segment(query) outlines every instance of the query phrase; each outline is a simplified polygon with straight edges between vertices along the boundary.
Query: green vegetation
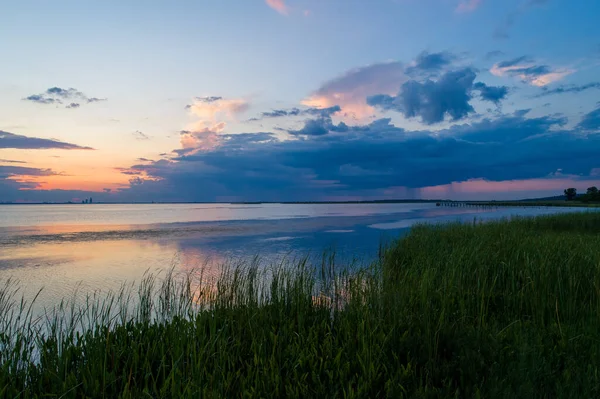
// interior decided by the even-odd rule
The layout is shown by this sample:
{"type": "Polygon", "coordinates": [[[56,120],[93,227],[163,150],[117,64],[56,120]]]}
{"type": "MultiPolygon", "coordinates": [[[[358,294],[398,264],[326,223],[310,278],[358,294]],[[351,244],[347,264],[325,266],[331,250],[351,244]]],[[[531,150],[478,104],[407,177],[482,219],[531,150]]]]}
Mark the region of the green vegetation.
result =
{"type": "Polygon", "coordinates": [[[126,289],[103,301],[91,298],[81,307],[64,304],[53,313],[36,322],[27,304],[16,300],[15,283],[7,282],[0,294],[0,397],[252,397],[583,398],[600,397],[600,213],[589,212],[497,222],[414,227],[409,234],[382,253],[380,261],[369,268],[351,273],[336,272],[332,257],[315,269],[304,262],[262,273],[257,267],[227,269],[215,285],[197,285],[198,277],[182,279],[169,275],[160,280],[148,275],[135,292],[126,289]],[[134,295],[138,305],[130,306],[134,295]]]}
{"type": "Polygon", "coordinates": [[[461,203],[470,206],[495,207],[562,207],[585,208],[593,208],[600,207],[600,203],[581,202],[578,196],[578,199],[574,201],[556,200],[534,200],[500,201],[473,201],[461,203]]]}
{"type": "Polygon", "coordinates": [[[597,187],[593,186],[587,189],[585,194],[579,197],[578,200],[582,201],[583,202],[600,202],[600,192],[597,187]]]}

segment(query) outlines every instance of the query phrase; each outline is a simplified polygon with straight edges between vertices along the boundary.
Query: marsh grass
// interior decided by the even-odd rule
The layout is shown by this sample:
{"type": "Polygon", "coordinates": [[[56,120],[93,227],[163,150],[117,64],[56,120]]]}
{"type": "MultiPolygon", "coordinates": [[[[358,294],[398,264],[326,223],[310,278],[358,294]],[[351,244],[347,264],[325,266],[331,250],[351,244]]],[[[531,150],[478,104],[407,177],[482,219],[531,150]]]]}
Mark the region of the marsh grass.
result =
{"type": "Polygon", "coordinates": [[[408,235],[383,250],[375,264],[351,272],[339,268],[332,254],[316,264],[305,259],[265,269],[255,263],[226,268],[214,281],[197,274],[148,275],[136,286],[129,285],[111,296],[89,296],[84,306],[66,302],[36,318],[29,302],[19,300],[18,284],[8,280],[0,291],[0,397],[372,397],[464,397],[549,398],[600,397],[600,214],[591,212],[483,223],[414,226],[408,235]]]}

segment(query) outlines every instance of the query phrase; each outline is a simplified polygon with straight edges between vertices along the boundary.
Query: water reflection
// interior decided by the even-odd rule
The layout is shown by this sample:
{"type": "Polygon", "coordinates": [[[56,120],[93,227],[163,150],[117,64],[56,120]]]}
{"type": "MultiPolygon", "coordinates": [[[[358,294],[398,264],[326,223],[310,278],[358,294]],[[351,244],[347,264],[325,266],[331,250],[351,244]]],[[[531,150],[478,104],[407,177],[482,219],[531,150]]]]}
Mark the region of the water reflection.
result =
{"type": "Polygon", "coordinates": [[[176,241],[128,240],[110,241],[40,244],[17,248],[3,252],[0,256],[0,278],[13,278],[19,280],[26,297],[32,297],[42,287],[38,302],[42,304],[52,304],[76,291],[81,295],[98,290],[105,291],[117,291],[124,282],[139,281],[146,272],[155,273],[162,273],[171,268],[181,272],[186,272],[201,268],[211,275],[218,275],[217,267],[225,262],[223,256],[217,252],[199,248],[186,248],[182,250],[176,241]]]}
{"type": "MultiPolygon", "coordinates": [[[[257,260],[262,266],[297,261],[309,255],[318,265],[325,251],[335,252],[339,265],[367,264],[376,257],[380,245],[406,233],[413,224],[421,222],[470,221],[506,217],[513,215],[533,215],[575,211],[567,208],[519,209],[512,208],[486,209],[447,208],[443,209],[427,206],[419,209],[404,207],[405,213],[377,213],[368,215],[336,216],[274,220],[245,220],[241,221],[180,223],[163,225],[78,226],[78,232],[73,232],[70,226],[23,227],[11,230],[5,228],[0,236],[0,280],[11,277],[21,281],[24,295],[31,297],[43,286],[38,302],[49,307],[78,290],[81,295],[98,290],[105,292],[118,290],[125,281],[140,281],[146,272],[161,273],[173,268],[176,273],[186,273],[201,269],[206,277],[214,278],[220,274],[222,266],[257,260]]],[[[349,212],[347,208],[329,213],[349,212]]],[[[322,208],[321,213],[330,208],[322,208]]]]}

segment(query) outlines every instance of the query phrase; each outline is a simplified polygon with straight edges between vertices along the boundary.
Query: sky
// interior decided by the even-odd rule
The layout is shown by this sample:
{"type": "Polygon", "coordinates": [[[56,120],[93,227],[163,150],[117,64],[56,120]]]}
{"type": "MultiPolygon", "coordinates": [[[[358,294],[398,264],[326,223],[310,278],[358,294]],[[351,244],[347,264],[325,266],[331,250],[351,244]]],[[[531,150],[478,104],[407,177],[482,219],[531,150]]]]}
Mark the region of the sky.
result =
{"type": "Polygon", "coordinates": [[[600,186],[600,4],[595,0],[259,0],[104,1],[100,2],[22,0],[4,4],[0,19],[0,49],[0,202],[67,202],[93,197],[95,202],[164,201],[328,201],[391,199],[515,199],[561,195],[564,188],[600,186]]]}

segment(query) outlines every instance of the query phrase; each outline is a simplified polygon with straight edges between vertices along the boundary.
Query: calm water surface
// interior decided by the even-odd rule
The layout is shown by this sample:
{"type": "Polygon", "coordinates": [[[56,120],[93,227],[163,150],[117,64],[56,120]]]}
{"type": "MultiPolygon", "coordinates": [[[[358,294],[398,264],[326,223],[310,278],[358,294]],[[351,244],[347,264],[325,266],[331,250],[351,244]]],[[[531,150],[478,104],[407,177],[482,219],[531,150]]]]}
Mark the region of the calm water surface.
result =
{"type": "Polygon", "coordinates": [[[335,250],[340,264],[367,263],[376,256],[380,243],[402,236],[414,223],[483,220],[521,215],[528,216],[563,212],[586,211],[579,208],[506,208],[490,209],[437,207],[432,203],[398,204],[283,204],[237,205],[221,204],[75,205],[18,205],[0,206],[0,282],[8,277],[20,280],[25,294],[31,295],[43,287],[39,302],[50,306],[77,289],[81,292],[115,290],[125,281],[139,280],[147,270],[155,272],[173,267],[180,272],[204,267],[209,273],[218,274],[219,267],[224,263],[250,259],[257,256],[266,264],[309,255],[316,259],[326,251],[335,250]]]}

